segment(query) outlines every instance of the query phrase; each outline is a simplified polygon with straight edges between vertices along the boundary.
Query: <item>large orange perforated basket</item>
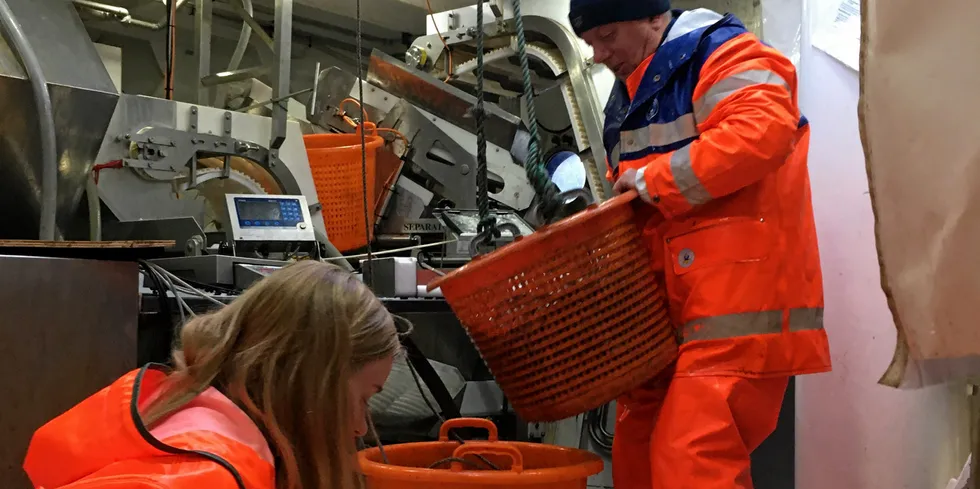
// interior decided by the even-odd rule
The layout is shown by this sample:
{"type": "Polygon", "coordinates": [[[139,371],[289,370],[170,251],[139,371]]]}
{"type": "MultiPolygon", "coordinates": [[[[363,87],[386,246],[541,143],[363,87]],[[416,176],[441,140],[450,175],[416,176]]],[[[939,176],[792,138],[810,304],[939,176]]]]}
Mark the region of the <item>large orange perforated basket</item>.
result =
{"type": "Polygon", "coordinates": [[[339,251],[348,251],[364,247],[373,236],[375,213],[375,179],[377,150],[383,145],[384,139],[377,134],[373,124],[365,123],[366,178],[367,186],[365,190],[360,132],[353,134],[317,134],[304,136],[311,172],[319,201],[323,208],[322,213],[329,240],[339,251]],[[368,222],[366,228],[364,208],[365,192],[367,192],[368,222]]]}
{"type": "Polygon", "coordinates": [[[600,407],[658,374],[677,357],[677,339],[667,315],[665,295],[652,270],[651,251],[643,240],[633,202],[638,196],[634,191],[614,198],[479,258],[430,284],[430,288],[439,287],[466,330],[513,407],[528,422],[558,421],[600,407]]]}
{"type": "Polygon", "coordinates": [[[384,447],[384,452],[379,448],[371,448],[358,453],[359,470],[365,475],[367,489],[553,489],[586,489],[589,477],[603,471],[603,461],[596,455],[587,451],[536,443],[509,442],[499,440],[496,427],[488,420],[459,418],[445,422],[440,429],[439,441],[399,444],[384,447]],[[450,429],[471,427],[483,428],[489,431],[489,440],[460,443],[449,439],[450,429]]]}

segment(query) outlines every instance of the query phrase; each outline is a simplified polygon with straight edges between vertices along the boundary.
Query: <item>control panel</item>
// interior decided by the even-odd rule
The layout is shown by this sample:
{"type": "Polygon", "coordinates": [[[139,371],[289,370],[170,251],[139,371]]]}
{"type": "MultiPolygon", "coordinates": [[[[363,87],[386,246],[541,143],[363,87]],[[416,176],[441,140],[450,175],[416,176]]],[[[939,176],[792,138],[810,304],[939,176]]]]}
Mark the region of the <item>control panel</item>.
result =
{"type": "Polygon", "coordinates": [[[254,242],[258,241],[273,242],[311,242],[316,240],[305,195],[269,195],[227,194],[226,199],[230,228],[228,232],[230,240],[237,242],[254,242]]]}

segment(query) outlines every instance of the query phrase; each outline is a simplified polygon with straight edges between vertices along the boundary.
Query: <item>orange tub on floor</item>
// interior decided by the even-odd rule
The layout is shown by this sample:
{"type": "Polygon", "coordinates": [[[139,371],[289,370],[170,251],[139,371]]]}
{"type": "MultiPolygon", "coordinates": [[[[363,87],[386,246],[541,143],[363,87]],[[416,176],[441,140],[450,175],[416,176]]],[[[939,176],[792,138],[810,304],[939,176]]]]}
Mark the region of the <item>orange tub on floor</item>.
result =
{"type": "Polygon", "coordinates": [[[439,441],[384,446],[384,455],[378,447],[365,450],[359,453],[360,468],[366,479],[368,489],[498,489],[518,487],[524,489],[558,488],[563,489],[586,489],[588,478],[602,471],[604,462],[595,454],[585,451],[540,444],[499,441],[496,427],[488,420],[463,418],[448,421],[441,426],[439,441]],[[471,441],[460,443],[449,439],[449,430],[469,427],[489,430],[489,441],[471,441]]]}

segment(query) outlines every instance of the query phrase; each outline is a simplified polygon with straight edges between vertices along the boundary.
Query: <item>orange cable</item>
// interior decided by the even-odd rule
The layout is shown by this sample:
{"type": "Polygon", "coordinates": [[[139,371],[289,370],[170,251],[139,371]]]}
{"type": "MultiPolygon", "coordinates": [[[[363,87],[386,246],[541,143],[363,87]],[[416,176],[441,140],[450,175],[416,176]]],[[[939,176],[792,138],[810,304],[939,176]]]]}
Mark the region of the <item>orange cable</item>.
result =
{"type": "Polygon", "coordinates": [[[453,64],[452,59],[452,52],[448,44],[442,34],[434,17],[434,12],[431,5],[430,0],[426,0],[426,4],[429,15],[432,21],[437,34],[445,47],[447,54],[447,76],[444,81],[448,82],[452,77],[453,64]]]}
{"type": "MultiPolygon", "coordinates": [[[[370,123],[369,117],[365,109],[361,105],[359,101],[353,98],[346,98],[338,104],[338,109],[342,112],[343,116],[348,123],[353,122],[346,116],[346,112],[343,109],[343,105],[348,102],[356,105],[361,113],[362,123],[370,123]]],[[[351,124],[355,127],[357,125],[351,124]]]]}
{"type": "Polygon", "coordinates": [[[410,145],[410,143],[408,139],[405,135],[398,131],[392,128],[376,127],[376,131],[381,132],[388,132],[393,134],[397,137],[401,139],[406,145],[406,147],[410,145]]]}
{"type": "Polygon", "coordinates": [[[394,182],[393,181],[394,177],[399,174],[399,171],[394,172],[387,178],[381,193],[377,197],[374,208],[376,216],[377,218],[377,212],[380,206],[382,201],[386,194],[386,191],[390,192],[394,190],[393,187],[394,182]]]}

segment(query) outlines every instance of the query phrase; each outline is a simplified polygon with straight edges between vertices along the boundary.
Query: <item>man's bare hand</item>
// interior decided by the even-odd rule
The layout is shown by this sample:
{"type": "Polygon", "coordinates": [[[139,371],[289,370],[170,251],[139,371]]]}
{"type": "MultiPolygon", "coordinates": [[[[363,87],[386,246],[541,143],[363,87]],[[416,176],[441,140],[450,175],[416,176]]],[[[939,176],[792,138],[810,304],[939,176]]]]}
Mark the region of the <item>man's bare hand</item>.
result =
{"type": "Polygon", "coordinates": [[[636,189],[636,176],[637,170],[633,169],[630,169],[625,171],[621,177],[616,182],[614,186],[614,191],[617,195],[636,189]]]}

